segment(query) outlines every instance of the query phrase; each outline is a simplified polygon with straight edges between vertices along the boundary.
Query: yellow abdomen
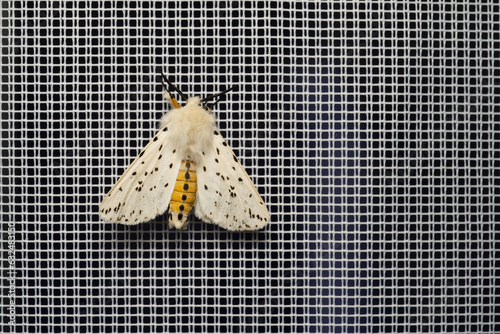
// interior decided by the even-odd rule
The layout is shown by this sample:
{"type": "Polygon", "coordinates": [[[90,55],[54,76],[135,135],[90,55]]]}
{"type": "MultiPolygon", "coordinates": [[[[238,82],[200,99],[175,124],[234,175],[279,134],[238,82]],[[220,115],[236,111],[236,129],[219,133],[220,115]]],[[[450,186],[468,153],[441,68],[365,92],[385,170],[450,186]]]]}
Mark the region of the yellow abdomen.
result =
{"type": "Polygon", "coordinates": [[[187,229],[187,218],[190,211],[191,211],[195,201],[197,189],[196,166],[192,161],[183,160],[180,167],[176,180],[175,187],[170,199],[169,220],[169,227],[174,227],[178,229],[187,229]]]}

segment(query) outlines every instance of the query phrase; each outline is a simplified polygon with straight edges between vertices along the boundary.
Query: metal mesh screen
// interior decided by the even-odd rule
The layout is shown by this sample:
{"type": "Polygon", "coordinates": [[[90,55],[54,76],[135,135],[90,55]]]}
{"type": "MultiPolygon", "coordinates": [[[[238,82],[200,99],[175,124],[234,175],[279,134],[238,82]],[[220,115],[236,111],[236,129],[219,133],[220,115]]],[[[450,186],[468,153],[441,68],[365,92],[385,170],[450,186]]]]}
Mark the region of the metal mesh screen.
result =
{"type": "Polygon", "coordinates": [[[2,92],[1,97],[2,123],[1,204],[3,243],[1,312],[6,333],[150,333],[171,332],[292,333],[500,332],[498,243],[500,154],[499,7],[494,1],[437,3],[386,1],[357,2],[181,1],[2,1],[2,92]],[[240,158],[270,208],[272,223],[261,232],[231,233],[192,218],[188,231],[169,231],[163,218],[133,227],[105,223],[98,219],[98,205],[107,191],[153,135],[168,106],[162,98],[161,69],[189,95],[206,96],[238,83],[240,89],[227,95],[215,110],[220,130],[240,158]]]}

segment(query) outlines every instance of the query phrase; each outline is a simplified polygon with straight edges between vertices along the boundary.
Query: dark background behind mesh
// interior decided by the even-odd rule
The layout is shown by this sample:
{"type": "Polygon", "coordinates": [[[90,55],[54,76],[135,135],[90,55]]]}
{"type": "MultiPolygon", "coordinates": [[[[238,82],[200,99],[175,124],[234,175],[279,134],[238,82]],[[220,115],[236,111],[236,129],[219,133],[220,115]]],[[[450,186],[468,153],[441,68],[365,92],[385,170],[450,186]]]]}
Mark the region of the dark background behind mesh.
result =
{"type": "MultiPolygon", "coordinates": [[[[487,1],[482,4],[307,2],[282,3],[259,1],[200,2],[188,1],[2,1],[2,117],[1,212],[5,255],[8,223],[16,223],[16,326],[4,325],[4,331],[21,333],[250,332],[297,333],[500,332],[498,243],[500,152],[499,75],[499,6],[487,1]],[[231,233],[192,218],[188,231],[169,231],[162,216],[153,222],[131,227],[105,223],[98,219],[98,205],[107,191],[152,136],[168,106],[162,98],[159,71],[163,71],[188,95],[208,96],[237,83],[240,88],[224,97],[215,110],[219,127],[249,173],[270,209],[272,223],[261,232],[231,233]]],[[[7,264],[4,260],[2,289],[8,291],[7,264]]],[[[0,306],[5,325],[8,321],[7,297],[0,306]]]]}

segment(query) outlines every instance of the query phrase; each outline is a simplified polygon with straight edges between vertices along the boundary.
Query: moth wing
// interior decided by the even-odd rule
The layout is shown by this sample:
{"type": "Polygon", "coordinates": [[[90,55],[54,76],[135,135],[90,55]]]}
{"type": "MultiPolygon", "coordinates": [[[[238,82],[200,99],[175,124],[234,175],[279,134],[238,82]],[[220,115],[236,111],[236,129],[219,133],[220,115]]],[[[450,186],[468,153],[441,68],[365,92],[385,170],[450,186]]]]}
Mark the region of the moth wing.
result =
{"type": "Polygon", "coordinates": [[[213,223],[229,230],[256,230],[265,227],[270,219],[269,211],[250,178],[223,137],[216,130],[212,148],[205,154],[204,158],[197,167],[198,189],[194,207],[195,216],[207,222],[213,223]]]}
{"type": "Polygon", "coordinates": [[[170,141],[168,129],[165,125],[145,147],[139,155],[126,170],[102,201],[100,208],[100,215],[101,219],[112,222],[116,222],[128,225],[133,225],[151,220],[167,211],[177,175],[183,158],[174,152],[175,148],[171,139],[170,141]]]}

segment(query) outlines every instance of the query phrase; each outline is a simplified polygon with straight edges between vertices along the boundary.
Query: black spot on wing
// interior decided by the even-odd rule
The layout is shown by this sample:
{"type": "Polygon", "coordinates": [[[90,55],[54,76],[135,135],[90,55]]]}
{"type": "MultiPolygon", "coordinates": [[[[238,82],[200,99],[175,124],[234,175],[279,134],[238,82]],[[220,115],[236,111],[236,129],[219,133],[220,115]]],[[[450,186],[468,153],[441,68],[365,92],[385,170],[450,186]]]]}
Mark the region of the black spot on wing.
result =
{"type": "Polygon", "coordinates": [[[234,161],[238,163],[238,161],[237,157],[233,154],[233,157],[234,161]]]}
{"type": "Polygon", "coordinates": [[[146,150],[142,151],[138,157],[139,157],[139,158],[143,156],[145,152],[145,151],[146,150]]]}
{"type": "Polygon", "coordinates": [[[215,162],[218,163],[219,163],[219,161],[216,157],[215,162]]]}
{"type": "Polygon", "coordinates": [[[168,131],[168,127],[164,127],[162,131],[164,132],[168,131]]]}
{"type": "Polygon", "coordinates": [[[172,162],[169,166],[169,168],[172,168],[173,167],[173,163],[172,162]]]}
{"type": "Polygon", "coordinates": [[[162,157],[162,155],[159,155],[158,159],[159,161],[162,157]]]}
{"type": "Polygon", "coordinates": [[[219,156],[220,154],[219,148],[216,148],[216,151],[219,156]]]}
{"type": "Polygon", "coordinates": [[[156,135],[153,140],[153,141],[157,141],[158,139],[158,137],[156,135]]]}
{"type": "Polygon", "coordinates": [[[132,176],[134,176],[138,173],[136,172],[134,172],[133,171],[132,176]]]}
{"type": "Polygon", "coordinates": [[[204,172],[206,172],[206,167],[204,165],[203,168],[204,172]]]}
{"type": "Polygon", "coordinates": [[[215,135],[219,135],[218,131],[216,129],[214,132],[215,135]]]}
{"type": "Polygon", "coordinates": [[[224,141],[223,144],[223,146],[228,146],[227,142],[224,141]]]}

